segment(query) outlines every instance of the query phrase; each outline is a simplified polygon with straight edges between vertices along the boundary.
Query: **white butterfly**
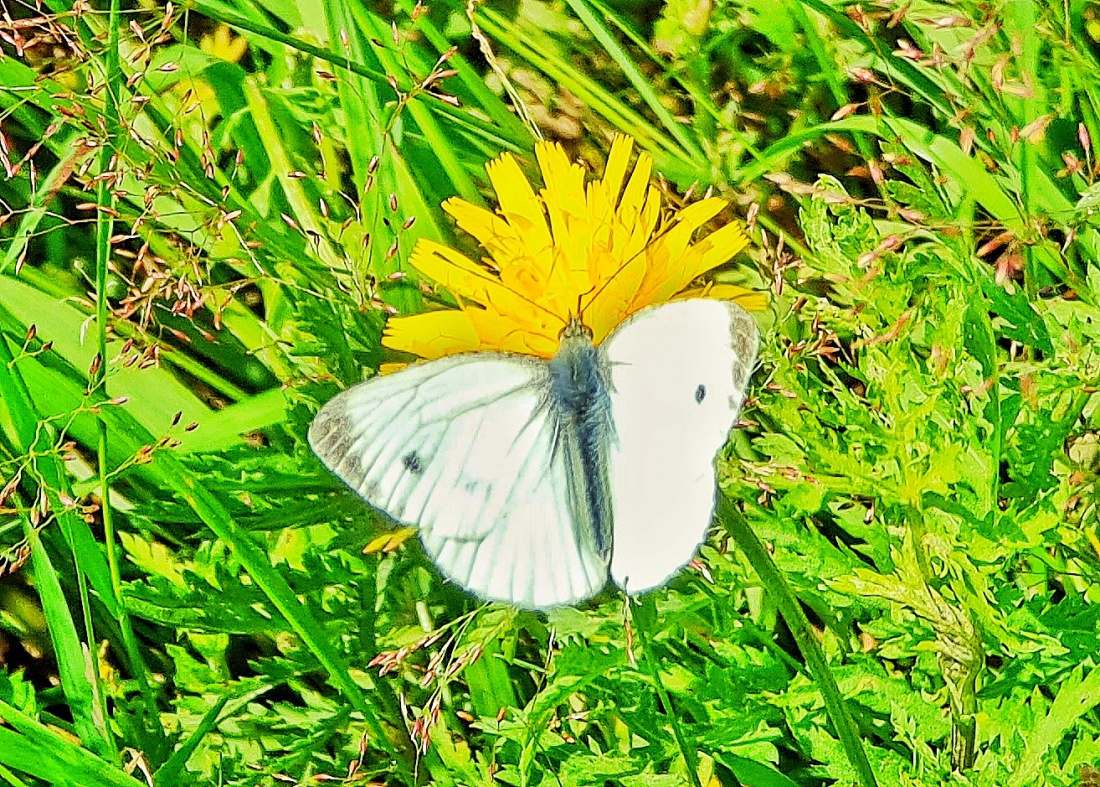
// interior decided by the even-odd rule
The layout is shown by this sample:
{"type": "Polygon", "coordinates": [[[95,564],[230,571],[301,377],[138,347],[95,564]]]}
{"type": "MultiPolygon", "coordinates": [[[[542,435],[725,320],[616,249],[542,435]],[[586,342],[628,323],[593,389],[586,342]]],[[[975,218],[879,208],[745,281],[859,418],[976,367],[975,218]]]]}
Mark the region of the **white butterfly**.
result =
{"type": "Polygon", "coordinates": [[[559,352],[549,361],[525,356],[486,352],[444,357],[364,382],[336,396],[321,409],[309,432],[310,445],[323,462],[369,503],[402,524],[419,526],[423,546],[445,576],[481,597],[532,609],[580,602],[602,590],[609,575],[625,592],[638,593],[661,585],[693,557],[711,522],[716,496],[714,459],[736,423],[758,346],[754,320],[736,303],[692,298],[642,309],[621,325],[597,348],[578,319],[563,331],[559,352]]]}

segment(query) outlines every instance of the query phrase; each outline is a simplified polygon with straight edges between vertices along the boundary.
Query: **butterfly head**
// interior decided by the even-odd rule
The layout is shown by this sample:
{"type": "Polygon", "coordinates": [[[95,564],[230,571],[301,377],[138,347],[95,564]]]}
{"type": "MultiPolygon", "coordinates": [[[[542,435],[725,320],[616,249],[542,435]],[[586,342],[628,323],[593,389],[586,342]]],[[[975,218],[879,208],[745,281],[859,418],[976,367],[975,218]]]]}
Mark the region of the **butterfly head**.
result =
{"type": "Polygon", "coordinates": [[[593,331],[583,324],[581,317],[571,317],[559,336],[562,347],[568,343],[583,342],[591,344],[593,337],[593,331]]]}

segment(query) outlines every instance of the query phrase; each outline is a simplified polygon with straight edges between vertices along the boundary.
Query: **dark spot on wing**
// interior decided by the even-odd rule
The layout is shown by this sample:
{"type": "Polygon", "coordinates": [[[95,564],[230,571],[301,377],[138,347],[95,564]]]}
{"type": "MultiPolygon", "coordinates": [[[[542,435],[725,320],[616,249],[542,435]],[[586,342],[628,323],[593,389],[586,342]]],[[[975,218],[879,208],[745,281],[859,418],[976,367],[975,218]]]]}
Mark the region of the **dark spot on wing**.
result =
{"type": "Polygon", "coordinates": [[[416,475],[420,475],[423,471],[422,461],[418,454],[414,451],[404,456],[402,460],[405,468],[410,472],[416,475]]]}
{"type": "Polygon", "coordinates": [[[702,403],[705,398],[706,394],[706,387],[700,383],[695,392],[695,401],[698,403],[702,403]]]}

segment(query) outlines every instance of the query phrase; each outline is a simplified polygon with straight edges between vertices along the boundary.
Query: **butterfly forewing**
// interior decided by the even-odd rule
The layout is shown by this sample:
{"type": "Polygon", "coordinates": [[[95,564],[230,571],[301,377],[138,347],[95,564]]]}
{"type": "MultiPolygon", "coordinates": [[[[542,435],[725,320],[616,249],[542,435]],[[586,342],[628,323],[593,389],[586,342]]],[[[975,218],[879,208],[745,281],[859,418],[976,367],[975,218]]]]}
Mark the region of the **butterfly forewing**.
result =
{"type": "Polygon", "coordinates": [[[740,410],[757,349],[757,330],[751,317],[734,303],[693,298],[643,309],[621,326],[602,344],[601,353],[608,377],[614,433],[609,454],[611,498],[614,521],[611,573],[615,582],[632,594],[661,585],[693,557],[711,522],[716,498],[715,456],[726,443],[740,410]]]}
{"type": "Polygon", "coordinates": [[[498,354],[484,353],[451,357],[421,364],[353,387],[324,405],[310,431],[310,443],[323,462],[368,502],[400,522],[418,526],[426,550],[447,577],[483,597],[532,608],[574,603],[595,594],[606,581],[606,561],[594,549],[590,517],[574,503],[573,479],[576,474],[575,438],[549,403],[546,364],[536,360],[498,354]]]}

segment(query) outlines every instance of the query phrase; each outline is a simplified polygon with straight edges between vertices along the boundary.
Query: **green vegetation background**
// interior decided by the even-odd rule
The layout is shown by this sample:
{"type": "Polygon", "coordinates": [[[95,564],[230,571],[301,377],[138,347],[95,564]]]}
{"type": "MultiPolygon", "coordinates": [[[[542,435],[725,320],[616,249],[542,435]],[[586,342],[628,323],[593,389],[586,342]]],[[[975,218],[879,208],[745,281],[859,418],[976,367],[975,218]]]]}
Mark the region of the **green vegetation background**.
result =
{"type": "Polygon", "coordinates": [[[1100,8],[1082,0],[845,3],[841,0],[586,0],[372,5],[344,0],[194,1],[190,5],[111,8],[50,0],[7,7],[1,23],[0,532],[4,544],[0,604],[0,782],[13,785],[604,785],[1100,785],[1097,486],[1100,307],[1100,189],[1093,140],[1100,140],[1100,8]],[[541,616],[481,605],[442,583],[412,541],[392,549],[378,521],[312,458],[303,438],[317,404],[385,359],[378,342],[385,313],[421,310],[427,298],[405,261],[419,235],[465,244],[437,206],[450,195],[489,205],[484,162],[508,150],[531,162],[531,124],[599,168],[612,133],[629,132],[655,158],[670,197],[714,189],[751,228],[755,242],[733,275],[773,294],[746,423],[719,464],[725,504],[701,562],[626,615],[620,596],[541,616]]]}

